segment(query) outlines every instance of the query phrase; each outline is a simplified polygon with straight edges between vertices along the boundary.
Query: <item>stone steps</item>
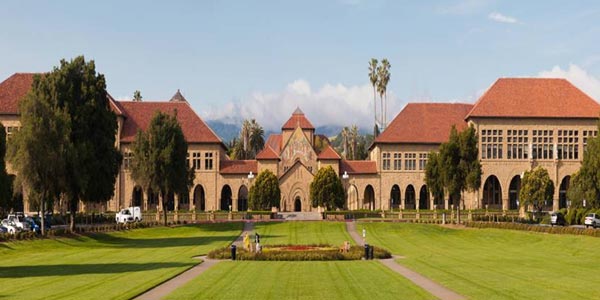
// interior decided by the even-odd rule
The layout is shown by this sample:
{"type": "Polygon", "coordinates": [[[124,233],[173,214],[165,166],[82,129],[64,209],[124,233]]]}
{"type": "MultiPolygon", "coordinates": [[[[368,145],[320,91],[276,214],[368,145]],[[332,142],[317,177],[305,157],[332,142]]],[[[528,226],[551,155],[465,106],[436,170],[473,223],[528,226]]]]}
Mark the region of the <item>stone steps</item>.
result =
{"type": "Polygon", "coordinates": [[[288,221],[301,221],[318,220],[322,220],[322,214],[318,212],[279,212],[277,217],[278,219],[282,219],[288,221]]]}

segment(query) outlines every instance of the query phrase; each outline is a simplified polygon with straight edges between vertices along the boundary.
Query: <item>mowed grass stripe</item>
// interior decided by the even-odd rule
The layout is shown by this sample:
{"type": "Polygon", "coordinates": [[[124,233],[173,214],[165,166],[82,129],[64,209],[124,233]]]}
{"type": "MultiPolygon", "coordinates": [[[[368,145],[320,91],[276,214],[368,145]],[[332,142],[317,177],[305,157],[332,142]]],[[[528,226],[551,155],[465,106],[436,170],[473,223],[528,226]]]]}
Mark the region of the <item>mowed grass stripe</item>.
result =
{"type": "Polygon", "coordinates": [[[242,223],[224,223],[222,224],[207,224],[170,228],[160,227],[77,237],[5,243],[0,246],[0,276],[2,283],[0,290],[0,298],[55,299],[128,299],[200,262],[192,257],[206,253],[215,248],[226,246],[241,233],[242,223]]]}
{"type": "Polygon", "coordinates": [[[594,271],[600,261],[600,239],[591,237],[567,235],[551,235],[516,231],[492,229],[451,229],[433,225],[388,223],[363,223],[356,228],[366,227],[368,241],[375,245],[384,247],[395,253],[406,257],[398,262],[472,299],[533,299],[548,298],[555,299],[594,298],[600,285],[600,273],[594,271]]]}
{"type": "Polygon", "coordinates": [[[261,237],[261,244],[267,245],[290,244],[298,245],[305,244],[330,244],[336,246],[340,246],[346,241],[354,243],[352,239],[345,229],[345,223],[341,222],[314,222],[316,221],[304,222],[299,221],[297,222],[277,222],[257,223],[254,227],[254,232],[258,232],[261,237]]]}
{"type": "Polygon", "coordinates": [[[316,262],[270,262],[262,261],[258,262],[242,261],[234,262],[226,261],[216,265],[167,297],[166,299],[318,299],[436,299],[432,295],[414,285],[406,279],[376,261],[338,261],[316,262]]]}

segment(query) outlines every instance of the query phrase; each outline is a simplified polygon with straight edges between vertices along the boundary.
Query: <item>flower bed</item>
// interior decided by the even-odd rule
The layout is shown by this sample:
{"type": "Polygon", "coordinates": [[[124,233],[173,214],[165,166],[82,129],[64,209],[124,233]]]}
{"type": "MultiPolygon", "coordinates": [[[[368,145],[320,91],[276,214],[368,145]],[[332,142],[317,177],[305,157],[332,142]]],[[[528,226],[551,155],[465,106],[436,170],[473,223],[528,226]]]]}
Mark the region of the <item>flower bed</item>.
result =
{"type": "MultiPolygon", "coordinates": [[[[250,252],[242,248],[238,248],[236,254],[237,260],[279,261],[318,261],[341,260],[359,260],[363,258],[365,249],[361,246],[351,246],[347,252],[337,247],[324,244],[322,245],[284,245],[264,246],[261,253],[256,253],[250,252]]],[[[215,259],[231,259],[231,247],[224,247],[212,251],[208,253],[208,258],[215,259]]],[[[373,256],[378,259],[391,258],[391,253],[381,248],[374,247],[373,256]]]]}

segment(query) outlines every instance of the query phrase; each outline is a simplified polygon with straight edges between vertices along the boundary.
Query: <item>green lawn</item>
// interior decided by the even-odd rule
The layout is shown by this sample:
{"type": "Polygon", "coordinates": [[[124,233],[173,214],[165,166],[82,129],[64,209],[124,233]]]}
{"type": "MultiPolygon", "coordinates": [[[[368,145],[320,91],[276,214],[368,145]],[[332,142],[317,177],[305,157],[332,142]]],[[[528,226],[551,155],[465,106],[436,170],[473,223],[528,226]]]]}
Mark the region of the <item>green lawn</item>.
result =
{"type": "Polygon", "coordinates": [[[405,256],[400,263],[472,299],[600,299],[600,273],[597,268],[600,264],[600,238],[568,235],[554,235],[493,229],[450,229],[432,225],[389,223],[365,223],[357,225],[357,230],[367,229],[367,239],[369,243],[387,248],[393,253],[405,256]]]}
{"type": "Polygon", "coordinates": [[[242,223],[225,223],[223,224],[208,224],[170,228],[160,227],[78,237],[4,243],[0,243],[0,298],[42,299],[128,299],[185,270],[199,262],[193,257],[230,243],[241,233],[242,223]]]}
{"type": "Polygon", "coordinates": [[[323,299],[436,299],[434,297],[391,270],[376,261],[340,261],[318,262],[238,262],[225,261],[216,265],[167,297],[169,299],[323,299]]]}
{"type": "Polygon", "coordinates": [[[254,228],[254,232],[258,232],[261,237],[261,244],[267,245],[290,244],[300,245],[301,244],[328,244],[342,246],[345,240],[353,243],[352,239],[347,232],[345,227],[345,223],[341,222],[277,222],[257,223],[254,228]]]}

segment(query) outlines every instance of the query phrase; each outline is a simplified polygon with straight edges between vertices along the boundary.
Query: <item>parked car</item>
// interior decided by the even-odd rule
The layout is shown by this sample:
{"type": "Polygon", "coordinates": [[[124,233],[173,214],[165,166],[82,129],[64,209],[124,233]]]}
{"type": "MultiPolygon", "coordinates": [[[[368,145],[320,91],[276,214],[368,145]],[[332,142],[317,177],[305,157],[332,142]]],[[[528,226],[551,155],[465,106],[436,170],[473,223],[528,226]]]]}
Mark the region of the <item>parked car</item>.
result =
{"type": "Polygon", "coordinates": [[[0,234],[7,233],[8,233],[8,228],[4,227],[5,226],[0,225],[0,234]]]}
{"type": "Polygon", "coordinates": [[[40,233],[41,231],[41,229],[39,225],[35,222],[34,218],[28,216],[24,218],[24,222],[28,223],[29,225],[30,230],[36,232],[36,233],[40,233]]]}
{"type": "Polygon", "coordinates": [[[558,212],[552,212],[551,215],[551,226],[557,225],[564,226],[566,225],[566,221],[564,216],[562,213],[558,212]]]}
{"type": "Polygon", "coordinates": [[[599,215],[595,213],[589,213],[585,218],[584,225],[585,223],[586,228],[588,228],[590,226],[594,227],[592,228],[600,227],[600,215],[599,215]]]}
{"type": "Polygon", "coordinates": [[[117,213],[116,214],[115,219],[117,223],[119,223],[138,222],[142,220],[141,210],[139,206],[134,206],[136,207],[130,207],[123,209],[117,213]]]}
{"type": "Polygon", "coordinates": [[[31,230],[30,225],[29,223],[25,221],[25,215],[22,213],[16,213],[14,214],[9,214],[7,218],[9,221],[13,222],[15,226],[21,230],[23,230],[27,231],[31,230]]]}
{"type": "Polygon", "coordinates": [[[15,222],[11,222],[9,219],[5,219],[0,222],[0,223],[2,227],[6,228],[8,233],[15,235],[19,230],[14,223],[15,222]]]}

